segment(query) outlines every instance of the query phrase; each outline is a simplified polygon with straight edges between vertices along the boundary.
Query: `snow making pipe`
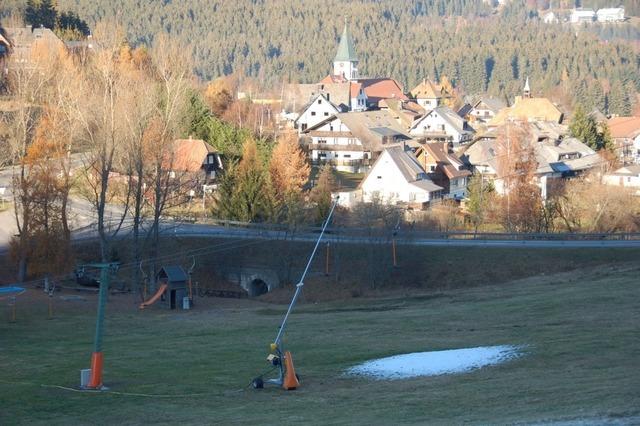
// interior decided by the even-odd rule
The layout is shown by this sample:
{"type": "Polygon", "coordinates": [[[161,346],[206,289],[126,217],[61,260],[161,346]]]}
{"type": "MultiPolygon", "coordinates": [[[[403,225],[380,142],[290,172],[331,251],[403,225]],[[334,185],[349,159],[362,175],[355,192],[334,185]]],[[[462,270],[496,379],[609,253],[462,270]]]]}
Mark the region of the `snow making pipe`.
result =
{"type": "Polygon", "coordinates": [[[306,266],[296,287],[296,290],[274,341],[271,346],[272,350],[278,349],[289,316],[296,303],[303,286],[304,286],[304,281],[321,241],[327,227],[330,221],[338,201],[339,197],[335,197],[329,213],[324,223],[314,248],[309,258],[306,266]]]}

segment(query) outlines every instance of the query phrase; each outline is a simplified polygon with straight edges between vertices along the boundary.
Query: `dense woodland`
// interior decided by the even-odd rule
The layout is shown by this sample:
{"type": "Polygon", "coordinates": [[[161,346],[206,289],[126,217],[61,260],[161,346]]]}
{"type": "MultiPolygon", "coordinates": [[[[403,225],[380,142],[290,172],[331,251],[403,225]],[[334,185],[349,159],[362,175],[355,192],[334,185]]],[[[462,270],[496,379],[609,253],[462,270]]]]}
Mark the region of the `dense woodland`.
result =
{"type": "MultiPolygon", "coordinates": [[[[116,19],[124,25],[133,44],[151,44],[157,33],[167,32],[189,48],[193,56],[196,73],[205,80],[231,74],[255,78],[277,93],[283,81],[314,82],[327,74],[346,17],[354,36],[362,74],[368,76],[393,76],[409,89],[426,76],[437,79],[446,74],[464,93],[475,94],[483,92],[510,97],[519,92],[526,76],[530,76],[534,92],[548,94],[552,92],[568,104],[577,102],[589,109],[596,107],[606,112],[624,114],[632,112],[640,82],[638,71],[640,58],[632,43],[623,41],[636,38],[638,32],[634,24],[575,28],[566,24],[546,25],[539,21],[537,8],[573,7],[573,2],[515,1],[499,12],[493,11],[479,0],[377,1],[254,0],[222,1],[196,0],[187,2],[138,0],[93,1],[85,0],[58,0],[59,10],[75,12],[92,26],[101,19],[116,19]]],[[[627,15],[637,14],[640,8],[638,1],[625,1],[627,15]]],[[[583,1],[582,6],[603,6],[607,2],[583,1]]],[[[5,7],[5,12],[12,6],[10,0],[5,7]]]]}

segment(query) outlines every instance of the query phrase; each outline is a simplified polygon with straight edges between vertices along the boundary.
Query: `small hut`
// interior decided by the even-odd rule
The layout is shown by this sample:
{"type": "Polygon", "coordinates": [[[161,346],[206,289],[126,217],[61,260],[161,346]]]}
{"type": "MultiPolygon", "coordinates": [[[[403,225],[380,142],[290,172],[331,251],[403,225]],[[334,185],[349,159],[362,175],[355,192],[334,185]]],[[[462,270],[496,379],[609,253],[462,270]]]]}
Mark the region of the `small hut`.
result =
{"type": "Polygon", "coordinates": [[[171,309],[176,309],[177,304],[182,307],[182,302],[184,298],[188,296],[188,276],[181,266],[175,265],[163,266],[157,274],[156,277],[156,281],[158,285],[167,284],[167,289],[163,295],[163,299],[171,309]]]}

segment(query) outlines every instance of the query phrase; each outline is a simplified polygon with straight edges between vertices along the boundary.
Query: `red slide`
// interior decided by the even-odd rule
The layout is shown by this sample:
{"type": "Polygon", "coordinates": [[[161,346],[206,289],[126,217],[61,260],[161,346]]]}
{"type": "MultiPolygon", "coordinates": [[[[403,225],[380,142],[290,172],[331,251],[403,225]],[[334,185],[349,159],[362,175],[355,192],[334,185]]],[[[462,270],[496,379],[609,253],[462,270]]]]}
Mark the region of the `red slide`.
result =
{"type": "Polygon", "coordinates": [[[167,284],[162,284],[158,289],[158,291],[148,300],[139,305],[139,309],[143,309],[147,306],[151,305],[157,301],[164,293],[166,290],[168,286],[167,284]]]}

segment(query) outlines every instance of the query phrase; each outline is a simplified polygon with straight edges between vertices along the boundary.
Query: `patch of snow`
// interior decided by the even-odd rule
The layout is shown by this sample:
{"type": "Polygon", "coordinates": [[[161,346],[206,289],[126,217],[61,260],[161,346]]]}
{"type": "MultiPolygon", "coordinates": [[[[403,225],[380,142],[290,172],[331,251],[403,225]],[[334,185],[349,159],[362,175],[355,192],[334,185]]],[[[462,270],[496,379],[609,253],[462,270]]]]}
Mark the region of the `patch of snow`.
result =
{"type": "Polygon", "coordinates": [[[432,376],[446,374],[463,373],[486,366],[498,364],[518,357],[520,348],[516,346],[503,345],[497,346],[469,348],[439,351],[413,353],[393,356],[369,361],[351,368],[346,372],[350,374],[368,376],[380,379],[403,379],[424,376],[432,376]]]}

